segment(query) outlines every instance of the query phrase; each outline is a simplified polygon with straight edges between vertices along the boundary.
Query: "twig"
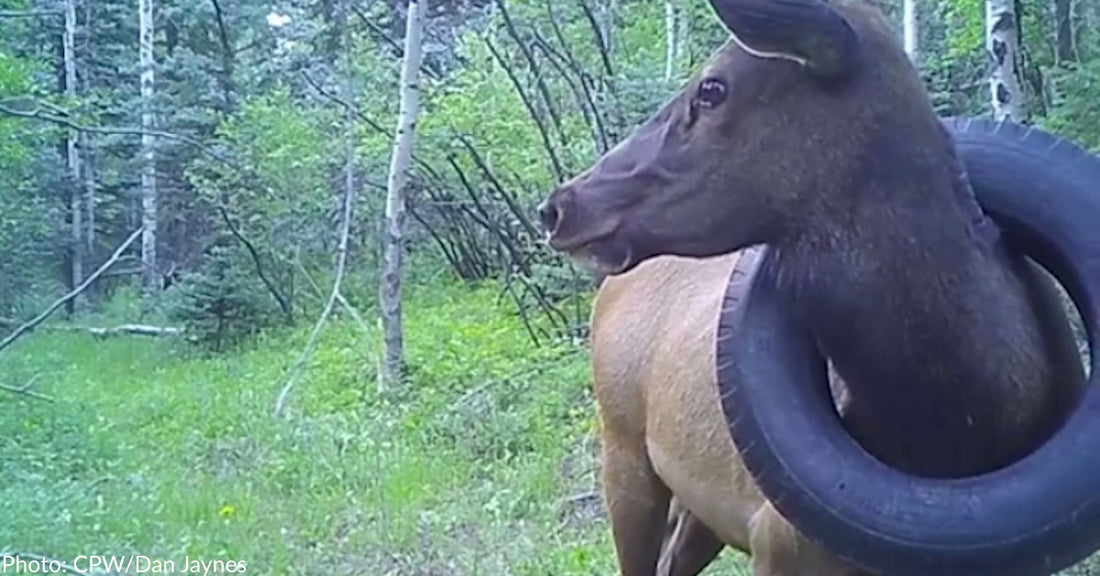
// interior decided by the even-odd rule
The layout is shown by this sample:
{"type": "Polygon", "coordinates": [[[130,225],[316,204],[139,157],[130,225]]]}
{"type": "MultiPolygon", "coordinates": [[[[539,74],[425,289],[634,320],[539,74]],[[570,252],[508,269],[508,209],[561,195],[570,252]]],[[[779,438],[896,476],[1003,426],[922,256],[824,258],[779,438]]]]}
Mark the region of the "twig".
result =
{"type": "Polygon", "coordinates": [[[177,142],[191,146],[204,153],[216,161],[245,176],[250,180],[260,181],[257,173],[252,169],[215,150],[210,146],[194,138],[188,136],[161,130],[149,130],[132,127],[109,127],[84,125],[68,118],[69,112],[62,108],[44,101],[32,100],[36,107],[28,111],[17,110],[6,105],[11,99],[0,102],[0,113],[16,117],[39,120],[63,126],[84,133],[111,135],[147,135],[177,142]],[[53,110],[55,114],[44,112],[42,108],[53,110]]]}
{"type": "Polygon", "coordinates": [[[218,204],[216,208],[230,232],[249,252],[258,276],[269,292],[276,301],[288,322],[293,322],[294,318],[293,309],[291,303],[282,293],[276,285],[268,276],[265,271],[258,251],[254,245],[234,223],[224,205],[218,204]]]}
{"type": "Polygon", "coordinates": [[[12,116],[40,120],[61,125],[77,131],[109,135],[148,135],[185,143],[203,150],[215,157],[219,157],[208,146],[197,140],[187,136],[159,130],[149,130],[131,127],[107,127],[83,125],[68,118],[47,113],[40,109],[44,103],[36,102],[36,108],[26,111],[16,110],[0,103],[0,112],[12,116]]]}
{"type": "Polygon", "coordinates": [[[601,499],[601,495],[598,491],[592,490],[570,496],[563,499],[563,503],[573,505],[601,499]]]}
{"type": "MultiPolygon", "coordinates": [[[[369,127],[381,134],[389,134],[389,131],[361,111],[350,101],[326,90],[306,72],[302,70],[301,74],[308,84],[320,95],[345,109],[369,127]]],[[[442,180],[429,163],[414,153],[411,158],[430,176],[438,180],[442,180]]],[[[367,181],[370,186],[381,189],[388,189],[385,185],[367,181]]]]}
{"type": "Polygon", "coordinates": [[[523,88],[522,83],[512,68],[493,42],[489,35],[483,35],[482,39],[492,55],[504,71],[528,112],[531,119],[539,133],[550,161],[551,168],[560,182],[566,179],[565,171],[549,136],[549,132],[535,106],[523,88]]]}
{"type": "MultiPolygon", "coordinates": [[[[362,316],[346,299],[341,292],[337,292],[337,300],[346,310],[360,326],[366,336],[371,336],[371,330],[369,326],[365,321],[362,316]]],[[[323,297],[319,286],[300,261],[296,262],[300,271],[318,296],[323,297]]]]}
{"type": "Polygon", "coordinates": [[[63,14],[61,11],[53,10],[29,10],[25,11],[11,10],[0,10],[0,18],[31,18],[49,16],[59,16],[63,14]]]}
{"type": "Polygon", "coordinates": [[[22,325],[0,342],[0,351],[5,349],[26,333],[30,331],[43,322],[59,308],[78,296],[82,293],[100,276],[116,262],[120,259],[123,253],[141,234],[145,227],[139,227],[117,248],[110,258],[80,284],[70,292],[57,300],[37,316],[22,325]]]}
{"type": "MultiPolygon", "coordinates": [[[[404,48],[384,30],[374,22],[369,16],[364,13],[362,9],[352,4],[350,7],[352,11],[376,36],[380,38],[394,50],[398,59],[404,59],[404,48]]],[[[442,79],[439,74],[425,63],[421,61],[420,68],[422,73],[436,80],[442,79]]]]}
{"type": "Polygon", "coordinates": [[[22,386],[18,388],[0,384],[0,390],[2,390],[43,400],[50,402],[54,402],[53,398],[44,394],[36,392],[30,389],[33,384],[40,376],[36,375],[22,386]]]}
{"type": "MultiPolygon", "coordinates": [[[[300,355],[292,366],[286,382],[279,394],[272,413],[276,418],[282,414],[288,396],[295,384],[305,362],[312,353],[321,330],[331,314],[336,302],[340,299],[340,287],[345,273],[353,209],[355,201],[355,187],[349,183],[345,190],[336,272],[331,291],[325,306],[312,331],[305,347],[300,355]]],[[[349,124],[356,115],[356,108],[350,105],[347,109],[349,124]]],[[[349,180],[353,169],[350,163],[347,167],[349,180]]]]}

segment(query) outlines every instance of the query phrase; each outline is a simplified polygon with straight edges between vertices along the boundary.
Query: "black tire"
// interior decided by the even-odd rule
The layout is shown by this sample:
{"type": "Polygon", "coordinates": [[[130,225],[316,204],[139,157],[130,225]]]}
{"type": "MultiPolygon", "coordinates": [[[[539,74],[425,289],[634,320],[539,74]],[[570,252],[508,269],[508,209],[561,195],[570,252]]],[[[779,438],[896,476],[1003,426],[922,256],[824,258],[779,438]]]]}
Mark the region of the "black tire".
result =
{"type": "Polygon", "coordinates": [[[980,205],[1027,253],[1050,270],[1068,290],[1086,324],[1092,356],[1090,380],[1081,402],[1064,427],[1045,445],[1021,461],[988,474],[960,479],[932,479],[906,475],[868,456],[842,428],[825,387],[809,385],[824,380],[825,366],[812,341],[791,319],[764,270],[757,277],[744,304],[720,319],[717,349],[718,382],[732,436],[759,487],[781,513],[805,535],[837,555],[874,572],[899,576],[1041,576],[1069,567],[1100,548],[1100,385],[1100,354],[1096,353],[1097,324],[1100,320],[1100,160],[1071,143],[1034,128],[977,119],[949,118],[943,122],[953,137],[980,205]]]}

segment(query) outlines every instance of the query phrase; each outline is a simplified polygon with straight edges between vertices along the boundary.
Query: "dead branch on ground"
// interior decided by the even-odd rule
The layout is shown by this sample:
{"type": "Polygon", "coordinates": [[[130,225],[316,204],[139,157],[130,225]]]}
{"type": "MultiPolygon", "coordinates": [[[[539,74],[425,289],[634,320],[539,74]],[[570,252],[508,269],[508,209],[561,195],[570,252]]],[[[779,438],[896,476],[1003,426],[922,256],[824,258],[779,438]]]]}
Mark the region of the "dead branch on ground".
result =
{"type": "Polygon", "coordinates": [[[88,327],[82,329],[98,339],[102,339],[114,336],[127,335],[133,335],[155,337],[160,337],[177,336],[183,334],[183,329],[169,326],[165,327],[137,324],[123,324],[118,326],[108,327],[88,327]]]}
{"type": "Polygon", "coordinates": [[[20,326],[0,342],[0,351],[2,351],[28,332],[32,330],[44,321],[58,309],[84,292],[91,284],[120,259],[123,253],[141,234],[145,227],[140,227],[130,235],[100,267],[70,292],[57,300],[37,316],[20,326]]]}
{"type": "Polygon", "coordinates": [[[0,390],[6,391],[15,394],[22,395],[37,399],[43,400],[49,402],[54,402],[53,398],[47,395],[31,390],[31,387],[38,378],[37,374],[22,386],[16,387],[0,384],[0,390]]]}

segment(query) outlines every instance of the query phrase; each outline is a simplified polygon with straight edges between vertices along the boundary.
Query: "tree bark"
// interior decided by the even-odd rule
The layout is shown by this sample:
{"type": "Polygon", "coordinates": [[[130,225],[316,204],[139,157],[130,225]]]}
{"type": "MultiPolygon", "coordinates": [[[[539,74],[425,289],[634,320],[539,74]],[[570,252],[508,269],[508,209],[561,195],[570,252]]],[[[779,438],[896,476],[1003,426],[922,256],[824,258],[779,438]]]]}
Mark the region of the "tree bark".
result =
{"type": "Polygon", "coordinates": [[[991,105],[994,118],[998,120],[1008,119],[1019,122],[1025,121],[1026,107],[1018,67],[1019,37],[1016,12],[1013,0],[986,0],[986,47],[993,64],[993,68],[990,78],[991,105]]]}
{"type": "Polygon", "coordinates": [[[671,82],[675,72],[676,59],[678,54],[677,33],[677,24],[676,11],[674,0],[665,0],[666,53],[665,72],[664,76],[666,82],[671,82]]]}
{"type": "Polygon", "coordinates": [[[1064,65],[1075,60],[1074,28],[1072,24],[1073,0],[1054,0],[1055,16],[1056,59],[1059,65],[1064,65]]]}
{"type": "Polygon", "coordinates": [[[614,34],[618,4],[617,0],[607,0],[604,6],[604,44],[609,55],[614,51],[613,46],[615,41],[614,34]]]}
{"type": "Polygon", "coordinates": [[[419,73],[421,57],[421,37],[426,1],[410,0],[407,14],[403,65],[401,73],[399,111],[389,172],[387,189],[384,262],[380,288],[380,305],[384,336],[384,358],[380,382],[385,386],[400,382],[403,370],[403,334],[401,304],[402,257],[406,211],[406,190],[408,183],[408,171],[414,142],[419,100],[419,73]]]}
{"type": "Polygon", "coordinates": [[[904,47],[906,52],[912,61],[916,62],[918,57],[919,41],[919,29],[918,25],[917,0],[903,0],[903,15],[904,47]]]}
{"type": "Polygon", "coordinates": [[[142,161],[141,177],[142,235],[141,253],[142,267],[142,285],[144,293],[149,294],[156,290],[159,278],[157,271],[157,186],[154,145],[155,141],[150,131],[155,128],[155,120],[153,104],[154,89],[153,18],[153,0],[139,0],[140,88],[142,111],[141,121],[143,133],[141,139],[142,161]]]}
{"type": "MultiPolygon", "coordinates": [[[[94,257],[96,250],[96,174],[93,151],[93,137],[91,133],[82,132],[81,139],[82,165],[84,172],[84,188],[85,230],[84,234],[85,248],[85,254],[89,257],[94,257]]],[[[85,42],[85,62],[94,62],[95,56],[91,47],[93,46],[91,21],[93,21],[91,0],[84,2],[85,42]]],[[[89,92],[93,87],[93,79],[89,67],[85,66],[84,92],[89,92]]]]}
{"type": "MultiPolygon", "coordinates": [[[[81,136],[78,130],[71,128],[67,131],[66,146],[66,162],[70,177],[69,187],[70,201],[70,249],[72,286],[76,286],[83,280],[84,268],[85,244],[83,240],[83,214],[81,185],[82,179],[80,151],[78,145],[81,136]]],[[[64,11],[63,57],[65,73],[65,94],[70,103],[75,100],[77,93],[77,71],[75,51],[76,15],[76,0],[64,0],[64,11]]],[[[81,308],[87,301],[81,293],[73,300],[74,308],[81,308]]]]}

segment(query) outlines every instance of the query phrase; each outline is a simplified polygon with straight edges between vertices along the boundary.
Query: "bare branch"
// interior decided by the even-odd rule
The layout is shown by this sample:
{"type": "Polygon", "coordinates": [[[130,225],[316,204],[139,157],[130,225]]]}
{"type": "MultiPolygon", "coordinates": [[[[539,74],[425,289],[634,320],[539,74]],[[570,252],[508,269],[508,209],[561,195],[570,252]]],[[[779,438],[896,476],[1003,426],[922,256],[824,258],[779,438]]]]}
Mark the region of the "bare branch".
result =
{"type": "MultiPolygon", "coordinates": [[[[404,48],[384,30],[371,20],[371,18],[364,13],[362,9],[353,4],[349,7],[356,15],[376,36],[380,38],[392,48],[396,53],[398,59],[404,58],[404,48]]],[[[421,73],[439,81],[442,77],[425,63],[421,61],[420,66],[421,73]]]]}
{"type": "MultiPolygon", "coordinates": [[[[370,336],[372,335],[371,329],[362,316],[347,300],[342,293],[337,292],[337,300],[353,318],[359,325],[365,335],[370,336]]],[[[300,271],[306,279],[311,288],[317,293],[319,298],[322,297],[320,287],[299,260],[296,263],[300,271]]]]}
{"type": "MultiPolygon", "coordinates": [[[[317,93],[348,111],[361,121],[377,132],[388,135],[389,131],[361,111],[351,102],[325,89],[303,70],[302,75],[305,80],[317,93]]],[[[419,157],[414,152],[412,158],[427,174],[439,182],[443,180],[430,164],[419,157]]],[[[373,187],[381,189],[388,189],[385,185],[367,180],[367,184],[373,187]]]]}
{"type": "Polygon", "coordinates": [[[0,10],[0,18],[33,18],[51,16],[58,16],[62,15],[62,11],[50,10],[28,10],[24,11],[12,10],[0,10]]]}
{"type": "Polygon", "coordinates": [[[532,51],[518,31],[512,19],[506,4],[503,0],[496,0],[496,4],[502,17],[506,30],[517,45],[522,55],[527,62],[537,89],[541,96],[561,142],[563,146],[568,146],[560,116],[551,97],[550,92],[532,51]]]}
{"type": "Polygon", "coordinates": [[[29,110],[17,110],[0,103],[0,113],[12,116],[40,120],[57,124],[82,132],[110,135],[147,135],[185,143],[194,146],[217,156],[208,146],[193,138],[187,136],[159,130],[148,130],[131,127],[104,127],[84,125],[65,117],[48,113],[41,108],[46,107],[58,110],[55,106],[42,106],[42,102],[36,102],[36,108],[29,110]]]}
{"type": "MultiPolygon", "coordinates": [[[[15,394],[22,395],[50,402],[54,402],[53,398],[47,395],[33,391],[30,388],[39,377],[37,374],[21,387],[13,387],[2,384],[0,384],[0,390],[6,391],[15,394]]],[[[0,555],[0,559],[2,559],[2,555],[0,555]]]]}
{"type": "MultiPolygon", "coordinates": [[[[280,391],[272,413],[276,418],[282,414],[288,397],[296,382],[306,361],[312,353],[321,330],[331,315],[336,302],[341,299],[340,290],[345,272],[355,197],[355,188],[352,181],[354,168],[351,161],[354,156],[354,147],[348,146],[349,161],[346,167],[348,182],[345,188],[336,272],[329,297],[321,314],[316,321],[305,347],[291,368],[286,382],[280,391]]],[[[346,102],[347,122],[350,133],[354,119],[361,116],[353,104],[346,102]]]]}
{"type": "Polygon", "coordinates": [[[360,111],[351,103],[346,101],[337,95],[332,93],[324,88],[305,71],[303,70],[301,74],[308,84],[319,94],[324,97],[348,110],[353,110],[356,117],[377,132],[386,133],[388,131],[368,116],[360,111]]]}
{"type": "Polygon", "coordinates": [[[288,298],[285,297],[272,280],[268,276],[263,268],[260,256],[254,245],[233,222],[224,205],[218,205],[217,209],[230,232],[248,251],[253,261],[258,276],[269,292],[276,300],[288,322],[293,322],[293,308],[288,298]]]}
{"type": "Polygon", "coordinates": [[[560,182],[566,179],[565,172],[559,159],[546,127],[543,123],[533,103],[524,90],[521,82],[507,61],[496,47],[489,36],[481,37],[492,55],[502,67],[528,112],[540,135],[551,163],[551,167],[560,182]]]}
{"type": "Polygon", "coordinates": [[[579,5],[583,12],[591,28],[596,46],[605,70],[608,77],[614,77],[615,72],[611,62],[611,58],[600,26],[594,13],[586,0],[579,0],[579,5]]]}
{"type": "Polygon", "coordinates": [[[219,74],[226,106],[228,110],[232,110],[234,106],[232,95],[233,95],[233,60],[235,55],[233,50],[225,20],[224,12],[218,0],[211,0],[215,14],[218,27],[220,40],[222,48],[222,69],[219,74]]]}
{"type": "Polygon", "coordinates": [[[139,227],[118,247],[108,260],[103,263],[100,267],[70,292],[57,300],[37,316],[22,325],[0,342],[0,352],[8,347],[21,337],[43,322],[58,309],[82,293],[109,268],[117,262],[125,251],[143,233],[144,227],[139,227]]]}
{"type": "Polygon", "coordinates": [[[149,130],[132,127],[108,127],[84,125],[70,119],[67,111],[54,105],[39,101],[34,101],[35,107],[30,110],[18,110],[0,102],[0,113],[15,117],[34,119],[52,123],[67,127],[80,132],[109,135],[145,135],[183,143],[192,146],[205,153],[215,160],[252,179],[259,180],[254,171],[225,156],[197,139],[188,136],[160,130],[149,130]],[[54,110],[56,114],[47,113],[43,108],[54,110]]]}

